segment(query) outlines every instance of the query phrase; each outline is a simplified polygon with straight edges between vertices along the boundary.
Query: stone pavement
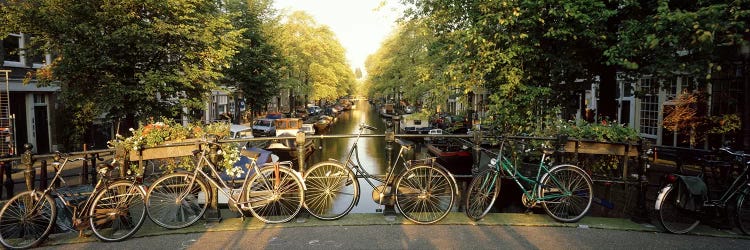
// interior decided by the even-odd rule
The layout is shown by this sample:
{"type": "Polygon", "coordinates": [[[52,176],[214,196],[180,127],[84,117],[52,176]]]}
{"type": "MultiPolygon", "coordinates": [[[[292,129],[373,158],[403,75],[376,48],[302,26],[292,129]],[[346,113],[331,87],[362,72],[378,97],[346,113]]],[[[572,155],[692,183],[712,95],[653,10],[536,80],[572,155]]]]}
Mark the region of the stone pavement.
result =
{"type": "MultiPolygon", "coordinates": [[[[130,239],[146,237],[157,237],[161,235],[194,233],[220,231],[259,230],[271,228],[296,227],[306,227],[312,230],[319,226],[358,226],[381,225],[408,225],[412,223],[399,215],[387,215],[376,213],[350,214],[338,220],[330,221],[324,221],[302,214],[290,222],[279,224],[266,224],[249,216],[243,221],[236,213],[226,209],[222,209],[223,219],[219,222],[210,222],[206,220],[200,220],[193,225],[184,229],[170,230],[164,229],[148,220],[144,224],[140,230],[130,239]]],[[[490,213],[483,219],[479,221],[472,221],[462,212],[453,212],[437,224],[444,225],[489,226],[519,226],[542,227],[572,227],[651,232],[661,232],[660,228],[648,223],[637,223],[625,218],[586,217],[575,223],[561,223],[555,221],[545,214],[503,213],[490,213]]],[[[80,238],[76,232],[51,235],[42,245],[47,246],[89,242],[99,240],[94,236],[80,238]]],[[[744,236],[737,229],[731,230],[720,230],[705,225],[701,225],[688,234],[708,236],[733,238],[750,239],[750,236],[744,236]]],[[[422,225],[429,228],[429,225],[422,225]]]]}

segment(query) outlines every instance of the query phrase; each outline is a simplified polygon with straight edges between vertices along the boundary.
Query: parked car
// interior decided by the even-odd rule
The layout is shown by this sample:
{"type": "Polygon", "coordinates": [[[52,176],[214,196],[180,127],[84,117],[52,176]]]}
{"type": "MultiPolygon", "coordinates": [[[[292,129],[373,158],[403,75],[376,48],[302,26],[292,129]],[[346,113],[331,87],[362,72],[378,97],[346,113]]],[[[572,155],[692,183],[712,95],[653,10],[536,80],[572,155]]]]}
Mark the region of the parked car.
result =
{"type": "Polygon", "coordinates": [[[309,116],[313,116],[320,115],[322,108],[318,106],[309,106],[307,109],[308,114],[309,116]]]}
{"type": "Polygon", "coordinates": [[[253,138],[252,127],[250,127],[242,125],[235,124],[231,124],[230,129],[230,138],[233,139],[253,138]]]}
{"type": "Polygon", "coordinates": [[[255,121],[254,122],[252,126],[252,132],[253,136],[258,137],[276,136],[276,131],[274,121],[274,119],[272,119],[262,118],[255,121]]]}
{"type": "Polygon", "coordinates": [[[315,129],[313,124],[302,124],[302,128],[301,126],[300,131],[302,131],[307,135],[314,135],[315,133],[315,129]]]}

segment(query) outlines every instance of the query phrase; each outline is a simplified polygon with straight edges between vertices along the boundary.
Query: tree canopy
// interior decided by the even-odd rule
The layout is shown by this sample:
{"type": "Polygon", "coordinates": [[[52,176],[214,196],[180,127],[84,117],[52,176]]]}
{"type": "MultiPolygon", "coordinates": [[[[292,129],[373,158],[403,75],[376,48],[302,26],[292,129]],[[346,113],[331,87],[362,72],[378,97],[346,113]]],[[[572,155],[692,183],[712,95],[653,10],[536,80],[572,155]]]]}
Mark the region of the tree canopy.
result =
{"type": "MultiPolygon", "coordinates": [[[[738,48],[748,45],[748,11],[750,3],[746,1],[609,1],[523,0],[519,1],[499,0],[469,1],[445,0],[401,0],[407,7],[405,22],[423,23],[433,38],[428,39],[424,53],[430,57],[431,70],[441,72],[443,76],[431,79],[433,83],[467,90],[486,89],[491,93],[491,112],[496,124],[507,133],[526,133],[542,127],[537,126],[539,118],[562,115],[554,107],[576,110],[577,97],[593,83],[598,83],[599,118],[616,119],[617,72],[631,77],[652,76],[663,78],[690,76],[700,78],[699,83],[703,83],[737,60],[738,48]]],[[[394,51],[389,55],[374,54],[381,64],[398,65],[398,70],[382,71],[371,76],[375,83],[381,78],[395,79],[393,72],[416,72],[422,65],[399,64],[393,60],[402,51],[394,51]]]]}
{"type": "Polygon", "coordinates": [[[5,31],[20,32],[33,35],[36,39],[28,51],[41,51],[54,53],[55,59],[36,77],[43,83],[60,84],[62,103],[75,114],[75,121],[79,136],[99,114],[126,121],[126,126],[132,126],[134,121],[151,116],[174,116],[181,113],[183,107],[195,109],[203,108],[211,89],[218,89],[217,80],[222,77],[221,70],[227,66],[230,58],[236,53],[242,31],[234,28],[226,13],[221,11],[215,0],[167,0],[147,1],[131,0],[115,1],[93,0],[70,1],[56,0],[10,0],[2,6],[3,24],[9,24],[5,31]]]}
{"type": "Polygon", "coordinates": [[[317,24],[311,16],[302,11],[295,11],[285,17],[277,30],[276,42],[279,46],[283,55],[286,60],[285,65],[281,68],[282,76],[281,87],[306,96],[311,100],[316,100],[326,99],[331,100],[354,92],[355,75],[345,58],[345,50],[328,26],[317,24]]]}

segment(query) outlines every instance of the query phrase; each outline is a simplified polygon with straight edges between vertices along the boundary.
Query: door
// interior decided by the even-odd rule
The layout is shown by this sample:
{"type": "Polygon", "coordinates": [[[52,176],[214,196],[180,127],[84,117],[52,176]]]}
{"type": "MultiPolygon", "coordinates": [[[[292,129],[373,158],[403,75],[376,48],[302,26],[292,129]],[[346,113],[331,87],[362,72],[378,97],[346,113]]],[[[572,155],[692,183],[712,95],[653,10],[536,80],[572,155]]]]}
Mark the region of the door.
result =
{"type": "Polygon", "coordinates": [[[36,142],[37,145],[35,145],[38,154],[42,154],[49,153],[50,151],[49,131],[48,126],[48,117],[47,106],[34,106],[34,117],[35,121],[34,126],[35,126],[36,142]]]}

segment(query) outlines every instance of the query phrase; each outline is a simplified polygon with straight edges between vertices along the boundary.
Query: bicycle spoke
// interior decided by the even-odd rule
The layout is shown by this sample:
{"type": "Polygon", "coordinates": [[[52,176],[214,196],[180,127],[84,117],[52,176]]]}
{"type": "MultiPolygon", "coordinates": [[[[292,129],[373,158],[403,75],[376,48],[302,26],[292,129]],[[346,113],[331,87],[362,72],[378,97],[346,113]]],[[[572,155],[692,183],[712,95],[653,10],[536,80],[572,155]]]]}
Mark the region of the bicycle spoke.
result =
{"type": "Polygon", "coordinates": [[[14,248],[25,248],[32,247],[42,242],[51,230],[56,214],[54,207],[54,202],[51,198],[37,191],[26,191],[15,196],[6,202],[0,214],[0,240],[5,247],[14,248]]]}
{"type": "Polygon", "coordinates": [[[420,166],[407,170],[397,183],[397,205],[406,218],[421,224],[427,224],[436,222],[446,216],[452,206],[454,197],[453,186],[446,174],[435,168],[427,166],[420,166]]]}

